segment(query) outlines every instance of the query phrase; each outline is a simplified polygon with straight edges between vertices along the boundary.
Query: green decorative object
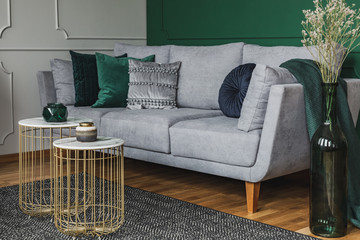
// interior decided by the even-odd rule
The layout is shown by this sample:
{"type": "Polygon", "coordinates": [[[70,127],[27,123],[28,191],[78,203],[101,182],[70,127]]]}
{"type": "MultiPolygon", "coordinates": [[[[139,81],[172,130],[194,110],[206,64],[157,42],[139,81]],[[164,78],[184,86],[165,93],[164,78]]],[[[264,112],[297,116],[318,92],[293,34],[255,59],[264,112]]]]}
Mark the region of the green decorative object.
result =
{"type": "MultiPolygon", "coordinates": [[[[95,54],[88,54],[78,53],[70,50],[71,59],[72,59],[73,70],[75,93],[75,106],[89,106],[93,105],[96,101],[98,97],[99,90],[98,77],[97,69],[96,58],[95,54]]],[[[116,58],[127,57],[127,54],[124,54],[116,58]]]]}
{"type": "Polygon", "coordinates": [[[118,107],[127,107],[127,98],[129,86],[129,65],[128,60],[131,59],[138,60],[146,62],[153,62],[155,59],[155,55],[151,55],[142,59],[133,58],[129,57],[118,58],[99,53],[96,53],[96,57],[98,76],[98,81],[100,90],[99,92],[97,101],[92,106],[93,108],[118,107]]]}
{"type": "Polygon", "coordinates": [[[75,52],[70,50],[71,60],[72,58],[73,70],[74,81],[75,93],[75,106],[90,106],[96,102],[99,90],[97,72],[96,62],[96,58],[94,54],[84,54],[75,52]]]}
{"type": "Polygon", "coordinates": [[[337,123],[336,104],[336,93],[337,83],[322,83],[322,105],[323,123],[316,131],[311,140],[311,156],[310,179],[310,229],[313,234],[325,237],[340,237],[346,235],[347,229],[347,153],[348,149],[347,142],[342,130],[337,123]]]}
{"type": "Polygon", "coordinates": [[[45,107],[43,109],[43,117],[46,122],[63,122],[67,121],[67,118],[68,114],[66,106],[65,106],[61,103],[50,103],[45,107]]]}

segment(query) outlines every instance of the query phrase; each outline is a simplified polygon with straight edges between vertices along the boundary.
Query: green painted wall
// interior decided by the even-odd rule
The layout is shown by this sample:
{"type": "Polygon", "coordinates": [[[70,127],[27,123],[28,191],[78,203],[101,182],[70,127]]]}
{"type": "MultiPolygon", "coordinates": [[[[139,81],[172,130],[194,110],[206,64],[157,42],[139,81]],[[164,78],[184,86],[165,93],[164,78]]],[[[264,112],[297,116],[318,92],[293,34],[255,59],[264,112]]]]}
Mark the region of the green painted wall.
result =
{"type": "MultiPolygon", "coordinates": [[[[147,45],[156,45],[172,44],[181,45],[210,45],[241,41],[266,46],[284,45],[297,46],[301,46],[301,22],[304,18],[302,9],[309,9],[313,8],[313,0],[199,0],[147,0],[147,45]]],[[[360,51],[358,50],[349,56],[343,67],[343,77],[360,77],[360,56],[360,51]]],[[[347,3],[356,3],[356,0],[352,0],[347,3]]],[[[360,7],[360,3],[358,1],[356,6],[360,7]]]]}

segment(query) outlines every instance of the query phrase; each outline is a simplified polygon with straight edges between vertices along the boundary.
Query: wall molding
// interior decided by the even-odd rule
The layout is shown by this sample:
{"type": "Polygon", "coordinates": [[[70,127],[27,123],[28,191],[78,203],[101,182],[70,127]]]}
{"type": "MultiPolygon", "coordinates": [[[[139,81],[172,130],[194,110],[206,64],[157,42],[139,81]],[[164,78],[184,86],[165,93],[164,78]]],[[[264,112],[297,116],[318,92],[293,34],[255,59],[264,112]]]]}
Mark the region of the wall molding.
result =
{"type": "Polygon", "coordinates": [[[8,15],[7,21],[7,25],[6,25],[1,28],[0,29],[0,39],[1,39],[3,34],[5,30],[12,27],[11,18],[11,0],[7,0],[7,17],[8,15]]]}
{"type": "Polygon", "coordinates": [[[71,50],[76,51],[112,51],[115,49],[113,48],[70,48],[72,49],[66,48],[0,48],[0,51],[25,51],[23,52],[30,51],[28,52],[35,51],[67,51],[71,50]]]}
{"type": "Polygon", "coordinates": [[[62,31],[64,33],[65,37],[66,40],[77,39],[82,40],[86,39],[95,40],[146,40],[146,37],[142,37],[124,36],[79,36],[71,36],[69,35],[67,30],[60,26],[60,22],[59,5],[59,0],[55,0],[55,17],[56,27],[55,25],[56,30],[62,31]]]}
{"type": "Polygon", "coordinates": [[[11,125],[9,131],[2,136],[0,136],[0,145],[4,145],[6,139],[9,135],[14,133],[14,112],[13,95],[13,74],[12,72],[8,72],[5,68],[2,61],[0,61],[0,68],[3,72],[9,76],[10,86],[11,91],[10,92],[11,97],[10,95],[11,108],[10,106],[11,111],[10,115],[11,119],[11,125]]]}

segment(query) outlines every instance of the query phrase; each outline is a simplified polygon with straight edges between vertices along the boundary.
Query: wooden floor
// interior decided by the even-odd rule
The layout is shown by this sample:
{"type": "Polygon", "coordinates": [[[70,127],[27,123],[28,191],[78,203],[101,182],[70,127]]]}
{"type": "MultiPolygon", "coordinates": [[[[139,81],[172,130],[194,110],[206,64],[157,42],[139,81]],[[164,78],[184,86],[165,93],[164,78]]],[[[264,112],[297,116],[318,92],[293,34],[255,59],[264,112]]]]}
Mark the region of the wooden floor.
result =
{"type": "MultiPolygon", "coordinates": [[[[311,235],[308,226],[308,193],[309,179],[307,171],[302,172],[266,181],[261,184],[259,204],[259,209],[257,213],[249,214],[246,209],[245,186],[244,182],[236,180],[189,171],[130,159],[125,159],[125,184],[131,186],[182,200],[242,217],[309,235],[311,235]]],[[[0,157],[0,187],[9,186],[18,184],[18,155],[4,155],[0,157]]],[[[339,239],[360,239],[360,230],[349,224],[348,232],[347,236],[339,239]]]]}

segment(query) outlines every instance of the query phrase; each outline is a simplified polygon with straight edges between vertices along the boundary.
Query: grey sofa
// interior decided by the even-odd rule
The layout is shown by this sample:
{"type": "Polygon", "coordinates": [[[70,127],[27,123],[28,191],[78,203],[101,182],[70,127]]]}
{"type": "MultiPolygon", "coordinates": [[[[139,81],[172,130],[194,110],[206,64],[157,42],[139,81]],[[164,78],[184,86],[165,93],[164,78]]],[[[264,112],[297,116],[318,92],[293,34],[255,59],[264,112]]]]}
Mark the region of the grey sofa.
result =
{"type": "MultiPolygon", "coordinates": [[[[256,104],[263,108],[263,112],[249,123],[256,123],[254,129],[241,130],[246,117],[253,109],[243,109],[239,119],[224,116],[218,107],[218,91],[226,75],[236,66],[246,63],[255,63],[261,66],[278,67],[282,62],[294,58],[312,58],[305,47],[269,47],[240,43],[234,43],[216,46],[200,47],[192,47],[168,45],[164,46],[136,46],[120,43],[115,45],[114,52],[115,56],[125,53],[132,57],[144,57],[155,53],[157,62],[166,63],[178,61],[182,62],[179,74],[177,97],[178,109],[163,110],[153,109],[130,110],[123,108],[97,108],[68,106],[69,115],[87,117],[93,119],[100,135],[119,137],[125,140],[125,157],[232,178],[245,181],[248,212],[256,212],[261,181],[303,170],[309,168],[309,139],[306,126],[303,87],[292,79],[284,84],[269,83],[261,86],[267,91],[266,98],[256,104]]],[[[37,74],[41,102],[42,106],[57,101],[56,92],[51,71],[41,71],[37,74]]],[[[349,104],[355,122],[360,106],[360,81],[353,79],[347,79],[349,104]]],[[[249,104],[258,90],[256,85],[251,86],[251,81],[244,105],[249,104]]]]}

